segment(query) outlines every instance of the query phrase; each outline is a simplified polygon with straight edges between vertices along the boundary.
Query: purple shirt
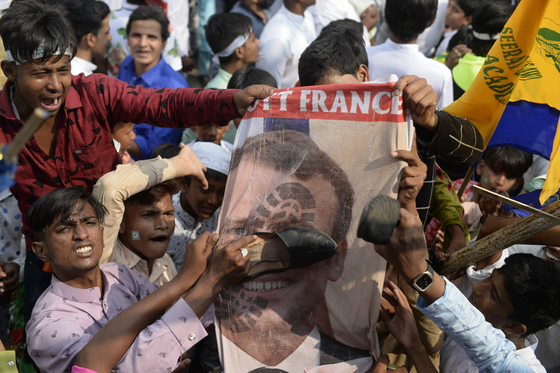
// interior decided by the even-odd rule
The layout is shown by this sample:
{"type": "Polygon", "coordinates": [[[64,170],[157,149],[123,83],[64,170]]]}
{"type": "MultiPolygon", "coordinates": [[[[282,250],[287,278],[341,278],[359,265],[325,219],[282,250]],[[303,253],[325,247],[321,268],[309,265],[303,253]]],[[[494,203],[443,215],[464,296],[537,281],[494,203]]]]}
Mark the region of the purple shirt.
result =
{"type": "MultiPolygon", "coordinates": [[[[108,263],[100,266],[103,277],[104,295],[99,288],[80,289],[64,284],[53,275],[51,284],[38,300],[26,328],[29,354],[42,372],[71,372],[76,356],[92,337],[110,320],[123,310],[157,289],[158,287],[120,263],[108,263]]],[[[162,317],[141,332],[113,371],[120,372],[170,372],[177,366],[181,354],[193,346],[207,334],[196,315],[181,297],[162,317]]]]}

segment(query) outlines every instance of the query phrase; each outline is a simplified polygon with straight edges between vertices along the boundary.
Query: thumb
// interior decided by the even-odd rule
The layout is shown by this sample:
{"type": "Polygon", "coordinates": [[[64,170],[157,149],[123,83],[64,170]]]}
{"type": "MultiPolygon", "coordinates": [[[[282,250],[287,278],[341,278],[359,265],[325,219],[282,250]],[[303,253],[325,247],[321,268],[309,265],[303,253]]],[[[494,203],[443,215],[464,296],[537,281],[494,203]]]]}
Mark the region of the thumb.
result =
{"type": "Polygon", "coordinates": [[[207,249],[211,249],[212,250],[216,245],[217,244],[220,237],[219,234],[215,233],[210,234],[207,240],[206,247],[207,245],[207,249]]]}

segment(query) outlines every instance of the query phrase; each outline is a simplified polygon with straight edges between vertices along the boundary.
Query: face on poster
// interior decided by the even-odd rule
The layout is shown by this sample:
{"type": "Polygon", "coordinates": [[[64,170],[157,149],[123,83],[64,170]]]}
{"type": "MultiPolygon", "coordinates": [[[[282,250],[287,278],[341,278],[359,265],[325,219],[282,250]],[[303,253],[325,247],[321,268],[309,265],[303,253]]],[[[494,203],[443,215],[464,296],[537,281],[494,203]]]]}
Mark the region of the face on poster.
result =
{"type": "MultiPolygon", "coordinates": [[[[373,128],[370,114],[367,120],[338,121],[329,113],[327,118],[297,115],[291,118],[280,118],[286,113],[275,112],[273,99],[269,104],[266,118],[244,119],[246,127],[241,127],[233,157],[220,223],[222,242],[226,243],[251,233],[281,231],[293,226],[302,226],[321,231],[332,238],[338,245],[337,255],[304,268],[266,274],[253,279],[247,279],[223,291],[216,305],[216,315],[223,344],[222,350],[226,368],[230,360],[251,360],[247,365],[236,363],[230,371],[258,366],[280,367],[287,371],[296,371],[303,366],[316,366],[322,364],[321,353],[327,343],[339,344],[329,336],[333,334],[326,300],[329,285],[338,282],[345,273],[345,264],[350,248],[355,249],[354,256],[360,253],[354,231],[357,201],[363,206],[367,197],[362,191],[391,193],[398,175],[399,166],[388,157],[389,152],[400,145],[383,139],[372,140],[373,134],[391,128],[387,136],[394,136],[407,129],[383,118],[387,124],[373,128]],[[364,183],[363,174],[368,166],[376,166],[380,171],[377,176],[364,183]],[[341,126],[352,125],[355,131],[344,131],[341,126]],[[294,369],[290,359],[303,364],[294,369]]],[[[367,351],[355,349],[354,357],[370,356],[367,351]]],[[[293,95],[292,104],[301,106],[301,95],[293,95]]],[[[390,108],[392,101],[389,93],[385,105],[390,108]]],[[[352,94],[349,90],[347,107],[351,106],[352,94]]],[[[289,96],[284,106],[289,112],[290,102],[289,96]]],[[[282,105],[280,94],[277,101],[279,109],[282,105]]],[[[332,104],[326,99],[323,106],[332,104]]],[[[307,98],[315,96],[304,92],[307,98]]]]}

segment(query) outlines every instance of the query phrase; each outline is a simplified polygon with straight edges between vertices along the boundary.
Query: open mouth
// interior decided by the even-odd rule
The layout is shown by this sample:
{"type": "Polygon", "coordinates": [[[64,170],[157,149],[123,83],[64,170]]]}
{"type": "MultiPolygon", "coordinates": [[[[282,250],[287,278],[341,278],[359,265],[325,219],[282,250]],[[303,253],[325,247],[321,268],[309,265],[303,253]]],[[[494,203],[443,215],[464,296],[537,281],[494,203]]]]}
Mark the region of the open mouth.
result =
{"type": "Polygon", "coordinates": [[[169,236],[165,235],[160,235],[162,236],[157,236],[149,239],[152,241],[159,242],[164,242],[168,240],[169,238],[169,236]]]}
{"type": "Polygon", "coordinates": [[[288,281],[268,281],[264,282],[260,281],[246,281],[241,284],[245,290],[259,292],[265,292],[273,290],[282,289],[288,287],[291,283],[288,281]]]}
{"type": "Polygon", "coordinates": [[[546,252],[546,257],[551,260],[553,261],[560,262],[560,258],[556,257],[553,253],[552,254],[548,248],[546,252]]]}
{"type": "Polygon", "coordinates": [[[79,256],[87,257],[88,256],[93,252],[93,246],[83,246],[85,247],[81,247],[75,250],[75,253],[79,256]]]}
{"type": "Polygon", "coordinates": [[[54,97],[44,98],[40,100],[41,104],[46,110],[51,111],[58,109],[61,103],[61,97],[63,96],[56,96],[58,97],[54,97]]]}

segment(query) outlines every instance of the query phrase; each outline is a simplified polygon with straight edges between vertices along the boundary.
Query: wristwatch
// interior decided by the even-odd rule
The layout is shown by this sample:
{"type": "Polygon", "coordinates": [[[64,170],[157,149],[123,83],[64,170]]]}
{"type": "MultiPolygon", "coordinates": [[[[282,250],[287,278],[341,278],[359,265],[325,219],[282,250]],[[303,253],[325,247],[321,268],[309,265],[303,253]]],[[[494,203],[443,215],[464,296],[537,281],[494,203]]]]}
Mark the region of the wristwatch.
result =
{"type": "Polygon", "coordinates": [[[424,292],[432,285],[434,281],[433,274],[434,272],[430,262],[426,260],[428,266],[427,271],[422,273],[414,279],[412,283],[408,283],[412,288],[419,292],[424,292]]]}

